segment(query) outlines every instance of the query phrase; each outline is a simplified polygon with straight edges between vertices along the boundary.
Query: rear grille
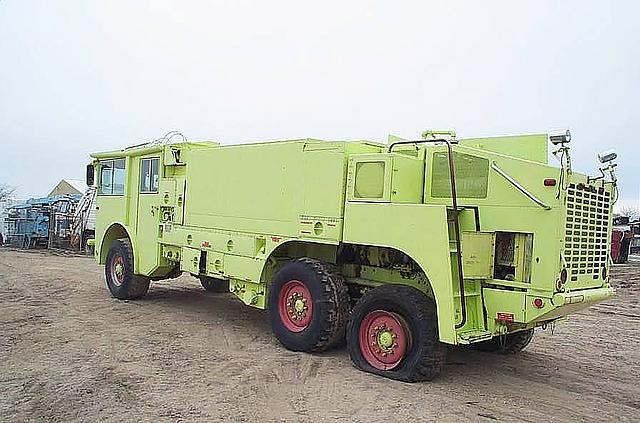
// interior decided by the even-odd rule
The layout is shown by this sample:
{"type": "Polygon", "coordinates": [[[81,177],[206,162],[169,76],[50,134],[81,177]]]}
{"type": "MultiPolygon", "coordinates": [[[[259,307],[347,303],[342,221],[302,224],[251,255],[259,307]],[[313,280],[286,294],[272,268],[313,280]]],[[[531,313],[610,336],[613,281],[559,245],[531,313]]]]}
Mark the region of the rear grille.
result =
{"type": "Polygon", "coordinates": [[[611,197],[610,193],[604,189],[580,183],[580,184],[570,184],[567,190],[567,212],[565,232],[565,247],[564,254],[568,267],[571,282],[588,277],[598,279],[601,269],[607,263],[608,251],[607,239],[611,197]]]}

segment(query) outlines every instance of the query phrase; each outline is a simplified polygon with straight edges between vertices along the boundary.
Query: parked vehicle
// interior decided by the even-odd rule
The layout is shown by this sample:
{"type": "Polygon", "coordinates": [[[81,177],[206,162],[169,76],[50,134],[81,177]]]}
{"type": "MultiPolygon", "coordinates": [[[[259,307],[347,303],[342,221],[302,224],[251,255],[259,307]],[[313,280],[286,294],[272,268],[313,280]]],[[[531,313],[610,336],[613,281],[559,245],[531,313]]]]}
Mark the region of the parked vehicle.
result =
{"type": "Polygon", "coordinates": [[[389,146],[372,142],[330,142],[311,139],[227,146],[209,142],[146,145],[95,154],[88,168],[88,186],[97,181],[95,257],[105,268],[106,283],[113,297],[130,300],[144,296],[153,280],[171,278],[185,271],[199,278],[207,292],[231,292],[247,305],[269,311],[272,330],[282,345],[293,351],[323,351],[346,339],[352,362],[361,370],[404,381],[430,380],[442,370],[447,345],[466,345],[502,353],[517,353],[531,342],[535,327],[546,327],[561,318],[614,295],[609,282],[609,241],[615,192],[614,153],[601,154],[602,176],[592,177],[572,171],[569,155],[570,133],[456,140],[453,132],[426,131],[420,141],[393,139],[389,146]],[[548,165],[549,139],[562,166],[548,165]]]}
{"type": "Polygon", "coordinates": [[[18,204],[9,208],[5,223],[7,227],[7,236],[6,242],[10,245],[23,248],[49,247],[65,248],[69,247],[71,219],[79,196],[73,195],[58,195],[49,197],[31,199],[23,203],[18,204]]]}
{"type": "Polygon", "coordinates": [[[617,264],[627,263],[629,256],[631,243],[634,237],[634,234],[630,225],[629,218],[625,216],[618,216],[613,218],[613,224],[611,240],[611,257],[613,262],[617,264]]]}
{"type": "Polygon", "coordinates": [[[633,237],[630,244],[630,254],[640,254],[640,219],[630,223],[631,230],[633,234],[633,237]]]}
{"type": "Polygon", "coordinates": [[[95,187],[88,187],[85,193],[79,201],[74,213],[72,224],[71,247],[80,252],[93,253],[93,248],[92,243],[95,237],[95,217],[96,211],[95,198],[96,194],[95,187]]]}
{"type": "Polygon", "coordinates": [[[25,201],[23,200],[19,200],[14,197],[10,197],[0,201],[0,245],[4,245],[7,241],[8,231],[8,223],[6,220],[8,217],[9,210],[14,206],[25,201]]]}

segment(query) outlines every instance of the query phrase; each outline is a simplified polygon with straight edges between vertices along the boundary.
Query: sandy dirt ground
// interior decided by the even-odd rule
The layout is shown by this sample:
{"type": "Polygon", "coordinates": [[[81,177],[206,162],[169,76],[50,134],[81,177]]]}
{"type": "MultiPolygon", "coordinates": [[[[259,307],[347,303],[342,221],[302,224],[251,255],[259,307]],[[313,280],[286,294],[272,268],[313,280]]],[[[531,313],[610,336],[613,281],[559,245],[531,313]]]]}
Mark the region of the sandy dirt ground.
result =
{"type": "Polygon", "coordinates": [[[344,347],[317,355],[288,352],[271,335],[266,313],[244,306],[230,294],[205,293],[195,278],[184,276],[176,280],[153,283],[146,298],[132,303],[111,298],[105,286],[102,269],[90,258],[43,252],[28,252],[0,249],[0,421],[325,421],[339,419],[354,421],[640,421],[640,303],[640,261],[615,267],[612,272],[618,296],[574,316],[554,330],[537,331],[533,344],[519,355],[506,357],[452,348],[443,375],[431,383],[406,384],[359,372],[352,366],[344,347]]]}

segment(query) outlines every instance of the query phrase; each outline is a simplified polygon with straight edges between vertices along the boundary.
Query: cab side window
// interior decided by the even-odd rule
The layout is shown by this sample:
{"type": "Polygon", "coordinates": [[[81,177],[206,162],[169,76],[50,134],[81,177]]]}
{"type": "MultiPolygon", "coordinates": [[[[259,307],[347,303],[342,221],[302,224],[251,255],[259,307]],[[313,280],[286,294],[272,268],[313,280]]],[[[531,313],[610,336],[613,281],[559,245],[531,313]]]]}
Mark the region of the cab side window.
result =
{"type": "Polygon", "coordinates": [[[99,193],[102,195],[124,195],[125,177],[125,160],[123,157],[122,159],[106,160],[100,162],[100,170],[99,193]]]}
{"type": "Polygon", "coordinates": [[[159,158],[150,158],[146,159],[142,159],[141,162],[140,190],[141,193],[157,193],[159,186],[159,158]]]}

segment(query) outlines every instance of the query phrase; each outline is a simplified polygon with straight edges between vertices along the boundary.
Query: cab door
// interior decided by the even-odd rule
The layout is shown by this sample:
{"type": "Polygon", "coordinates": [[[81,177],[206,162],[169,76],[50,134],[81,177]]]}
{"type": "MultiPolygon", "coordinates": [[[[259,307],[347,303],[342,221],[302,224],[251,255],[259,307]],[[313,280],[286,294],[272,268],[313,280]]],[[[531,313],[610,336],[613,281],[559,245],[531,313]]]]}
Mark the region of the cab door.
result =
{"type": "Polygon", "coordinates": [[[97,164],[97,194],[95,200],[96,215],[95,220],[95,237],[100,242],[96,244],[96,257],[105,259],[109,245],[101,245],[106,233],[109,227],[116,222],[128,228],[133,225],[129,214],[131,209],[128,196],[134,196],[136,189],[132,189],[130,182],[132,165],[132,158],[117,158],[101,159],[97,164]]]}
{"type": "Polygon", "coordinates": [[[136,273],[149,276],[155,271],[158,266],[160,253],[158,240],[160,219],[159,212],[159,186],[161,175],[161,163],[160,156],[155,156],[141,157],[139,164],[139,177],[137,205],[136,230],[136,240],[137,246],[135,259],[137,263],[136,269],[136,273]]]}

